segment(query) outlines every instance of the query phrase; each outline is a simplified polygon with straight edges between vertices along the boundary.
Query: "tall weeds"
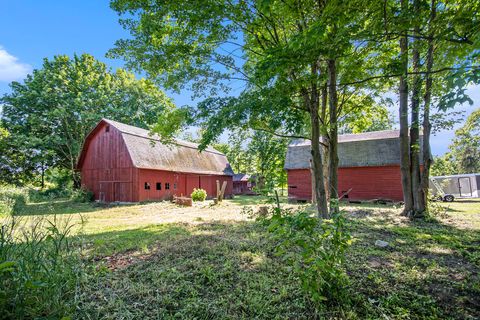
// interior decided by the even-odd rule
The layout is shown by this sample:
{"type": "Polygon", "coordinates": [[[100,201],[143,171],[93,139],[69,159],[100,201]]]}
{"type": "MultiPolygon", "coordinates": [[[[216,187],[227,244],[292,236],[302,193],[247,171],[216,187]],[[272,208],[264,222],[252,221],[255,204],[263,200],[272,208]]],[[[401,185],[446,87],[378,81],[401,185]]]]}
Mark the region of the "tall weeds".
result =
{"type": "Polygon", "coordinates": [[[29,193],[27,189],[22,188],[3,186],[5,187],[0,187],[0,217],[7,215],[12,215],[20,212],[24,208],[27,203],[29,199],[29,193]]]}
{"type": "Polygon", "coordinates": [[[72,315],[75,310],[75,291],[84,272],[78,237],[74,235],[77,226],[69,218],[47,217],[41,217],[34,219],[23,219],[14,216],[5,218],[1,223],[0,234],[0,293],[0,319],[60,318],[72,315]]]}
{"type": "Polygon", "coordinates": [[[317,308],[321,308],[325,305],[330,304],[344,305],[348,303],[348,296],[347,292],[348,278],[344,267],[346,251],[351,243],[351,236],[346,224],[346,220],[342,212],[334,213],[331,219],[320,219],[306,211],[293,211],[274,208],[270,216],[261,218],[272,236],[275,254],[283,259],[292,269],[300,280],[302,288],[308,295],[317,308]]]}

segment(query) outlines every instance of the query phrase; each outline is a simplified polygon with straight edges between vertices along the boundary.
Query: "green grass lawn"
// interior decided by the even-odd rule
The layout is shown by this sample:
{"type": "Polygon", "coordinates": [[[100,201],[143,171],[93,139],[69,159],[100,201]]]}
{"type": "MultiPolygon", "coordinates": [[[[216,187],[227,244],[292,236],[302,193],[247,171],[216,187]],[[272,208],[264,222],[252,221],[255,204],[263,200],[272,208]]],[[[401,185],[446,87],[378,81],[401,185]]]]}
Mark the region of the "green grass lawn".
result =
{"type": "MultiPolygon", "coordinates": [[[[411,222],[400,216],[399,208],[384,205],[356,204],[341,204],[347,215],[354,241],[348,252],[346,270],[350,277],[349,292],[352,301],[347,305],[338,305],[334,301],[324,310],[316,310],[302,291],[298,280],[290,269],[273,252],[272,243],[263,227],[242,213],[243,205],[251,205],[254,209],[269,202],[269,198],[258,196],[241,196],[213,207],[209,202],[189,208],[181,208],[169,203],[152,203],[124,206],[103,207],[66,201],[31,204],[22,212],[22,218],[26,220],[53,214],[79,223],[81,215],[86,221],[83,227],[85,252],[85,259],[89,265],[87,279],[81,283],[76,298],[79,304],[75,318],[96,319],[141,319],[148,318],[171,319],[232,319],[236,318],[279,319],[345,318],[350,319],[480,319],[480,203],[476,201],[453,202],[432,222],[411,222]],[[388,248],[375,247],[376,239],[389,242],[388,248]]],[[[282,206],[296,208],[302,205],[288,205],[282,198],[282,206]]]]}

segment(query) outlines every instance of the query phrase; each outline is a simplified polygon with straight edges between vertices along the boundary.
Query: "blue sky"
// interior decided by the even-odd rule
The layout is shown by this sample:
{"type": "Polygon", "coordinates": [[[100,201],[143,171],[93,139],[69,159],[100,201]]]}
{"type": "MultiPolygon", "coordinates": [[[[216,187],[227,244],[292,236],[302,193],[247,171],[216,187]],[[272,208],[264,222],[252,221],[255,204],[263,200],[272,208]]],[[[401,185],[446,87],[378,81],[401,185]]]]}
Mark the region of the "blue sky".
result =
{"type": "MultiPolygon", "coordinates": [[[[115,40],[129,36],[118,24],[118,16],[109,7],[109,1],[97,0],[67,1],[0,0],[0,95],[9,92],[8,82],[19,81],[30,71],[41,66],[43,58],[49,58],[59,54],[89,53],[114,68],[123,66],[123,61],[108,59],[104,56],[108,50],[114,46],[115,40]]],[[[444,154],[454,134],[453,130],[441,132],[432,138],[432,151],[434,155],[444,154]]],[[[470,113],[475,108],[480,107],[480,87],[469,87],[468,93],[475,102],[473,106],[464,105],[458,108],[470,113]]],[[[183,92],[179,95],[171,95],[178,106],[191,103],[189,92],[183,92]]]]}

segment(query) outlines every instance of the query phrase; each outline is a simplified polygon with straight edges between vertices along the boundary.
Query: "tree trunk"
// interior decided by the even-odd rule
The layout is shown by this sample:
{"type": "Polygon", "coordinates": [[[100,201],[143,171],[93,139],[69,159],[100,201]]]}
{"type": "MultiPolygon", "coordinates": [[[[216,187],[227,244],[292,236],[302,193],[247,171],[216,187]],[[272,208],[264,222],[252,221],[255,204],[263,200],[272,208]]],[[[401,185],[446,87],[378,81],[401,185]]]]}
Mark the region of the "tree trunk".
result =
{"type": "Polygon", "coordinates": [[[324,136],[322,136],[322,141],[323,139],[324,144],[321,145],[321,151],[323,156],[322,161],[323,168],[324,182],[324,187],[326,195],[326,199],[327,203],[329,203],[330,197],[330,185],[329,181],[330,177],[329,178],[330,172],[330,161],[329,156],[328,137],[324,136]]]}
{"type": "Polygon", "coordinates": [[[432,90],[432,85],[433,81],[431,71],[433,67],[434,57],[434,44],[433,40],[434,36],[434,30],[432,26],[434,20],[436,16],[436,0],[431,0],[431,9],[429,25],[430,33],[428,41],[428,45],[426,61],[426,80],[424,98],[423,123],[423,149],[422,153],[423,163],[423,171],[421,177],[421,195],[422,199],[421,206],[419,204],[419,212],[427,212],[427,202],[429,187],[429,176],[431,164],[432,163],[430,145],[431,126],[430,119],[430,109],[432,90]]]}
{"type": "Polygon", "coordinates": [[[315,186],[315,192],[313,196],[315,197],[317,209],[317,213],[320,218],[328,218],[329,215],[324,184],[324,178],[322,161],[322,155],[320,149],[320,125],[318,109],[318,100],[316,101],[311,101],[310,106],[311,130],[311,144],[312,166],[313,177],[312,178],[312,182],[315,186]]]}
{"type": "Polygon", "coordinates": [[[45,165],[43,161],[42,160],[41,167],[41,189],[43,190],[45,186],[45,165]]]}
{"type": "MultiPolygon", "coordinates": [[[[410,151],[408,131],[409,127],[408,116],[408,84],[407,80],[408,72],[408,42],[407,35],[405,34],[400,37],[400,59],[402,70],[402,75],[400,76],[399,87],[399,113],[400,135],[400,141],[401,179],[403,192],[404,206],[403,215],[409,215],[413,209],[413,203],[412,186],[410,168],[410,151]]],[[[402,12],[407,12],[408,8],[408,0],[402,0],[401,2],[402,12]]]]}
{"type": "MultiPolygon", "coordinates": [[[[321,137],[323,141],[322,147],[323,159],[322,157],[323,162],[324,184],[326,195],[327,203],[330,199],[330,195],[329,191],[330,187],[329,179],[330,167],[329,162],[330,164],[329,149],[329,140],[327,134],[322,134],[321,137]]],[[[328,87],[326,83],[322,88],[321,106],[320,115],[320,120],[325,128],[325,123],[327,123],[326,119],[328,104],[328,87]]]]}
{"type": "Polygon", "coordinates": [[[73,170],[72,171],[73,189],[80,189],[81,187],[81,181],[80,176],[77,171],[73,170]]]}
{"type": "MultiPolygon", "coordinates": [[[[421,44],[419,39],[415,39],[413,43],[412,57],[413,69],[414,73],[411,102],[411,117],[410,140],[411,178],[414,209],[411,215],[412,218],[423,215],[422,207],[426,207],[423,201],[422,191],[420,183],[421,176],[420,163],[420,155],[419,132],[420,124],[419,120],[420,108],[420,95],[422,84],[421,76],[418,74],[420,71],[420,48],[421,44]]],[[[419,17],[420,13],[419,0],[414,1],[415,16],[419,17]]],[[[417,22],[414,28],[414,34],[419,34],[420,30],[417,22]]]]}
{"type": "MultiPolygon", "coordinates": [[[[339,163],[338,154],[338,124],[337,120],[338,100],[336,80],[337,73],[336,68],[336,60],[329,58],[328,63],[329,110],[329,176],[330,190],[329,188],[330,201],[338,199],[338,161],[339,163]]],[[[330,208],[331,213],[338,211],[338,205],[331,205],[330,208]]]]}

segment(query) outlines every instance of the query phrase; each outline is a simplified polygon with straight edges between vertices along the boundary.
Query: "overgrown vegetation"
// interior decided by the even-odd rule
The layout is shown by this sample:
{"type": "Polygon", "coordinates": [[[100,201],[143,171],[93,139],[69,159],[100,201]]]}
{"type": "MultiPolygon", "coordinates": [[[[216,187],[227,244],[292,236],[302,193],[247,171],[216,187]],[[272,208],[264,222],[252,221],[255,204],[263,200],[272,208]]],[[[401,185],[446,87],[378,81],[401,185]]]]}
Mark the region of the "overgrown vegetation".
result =
{"type": "Polygon", "coordinates": [[[94,193],[84,188],[80,188],[80,189],[73,190],[71,194],[71,199],[77,202],[90,202],[94,201],[94,193]]]}
{"type": "Polygon", "coordinates": [[[28,189],[12,187],[4,186],[6,187],[0,187],[0,217],[4,215],[12,215],[20,212],[24,206],[25,206],[29,199],[29,194],[28,189]]]}
{"type": "Polygon", "coordinates": [[[199,188],[194,188],[193,192],[191,193],[191,197],[193,201],[205,201],[207,194],[206,190],[199,188]]]}
{"type": "Polygon", "coordinates": [[[19,219],[15,217],[9,217],[0,222],[0,285],[2,289],[0,293],[0,319],[6,319],[61,318],[70,316],[76,311],[75,297],[78,286],[85,272],[77,241],[77,247],[73,246],[73,229],[75,225],[68,218],[64,219],[55,216],[51,218],[37,217],[32,220],[19,219]]]}
{"type": "Polygon", "coordinates": [[[60,199],[70,199],[75,202],[91,202],[94,200],[94,196],[92,192],[82,188],[77,190],[66,188],[62,188],[58,187],[40,190],[35,188],[25,187],[4,186],[0,188],[0,216],[13,215],[21,215],[27,206],[27,203],[48,202],[54,201],[60,199]]]}
{"type": "Polygon", "coordinates": [[[275,252],[284,261],[291,266],[300,280],[303,289],[317,307],[321,308],[325,303],[347,306],[348,295],[346,290],[348,282],[344,264],[346,251],[351,242],[351,236],[346,227],[346,221],[343,213],[336,210],[331,219],[322,219],[312,216],[312,212],[302,210],[295,212],[274,208],[272,217],[266,218],[261,218],[276,243],[275,252]]]}

